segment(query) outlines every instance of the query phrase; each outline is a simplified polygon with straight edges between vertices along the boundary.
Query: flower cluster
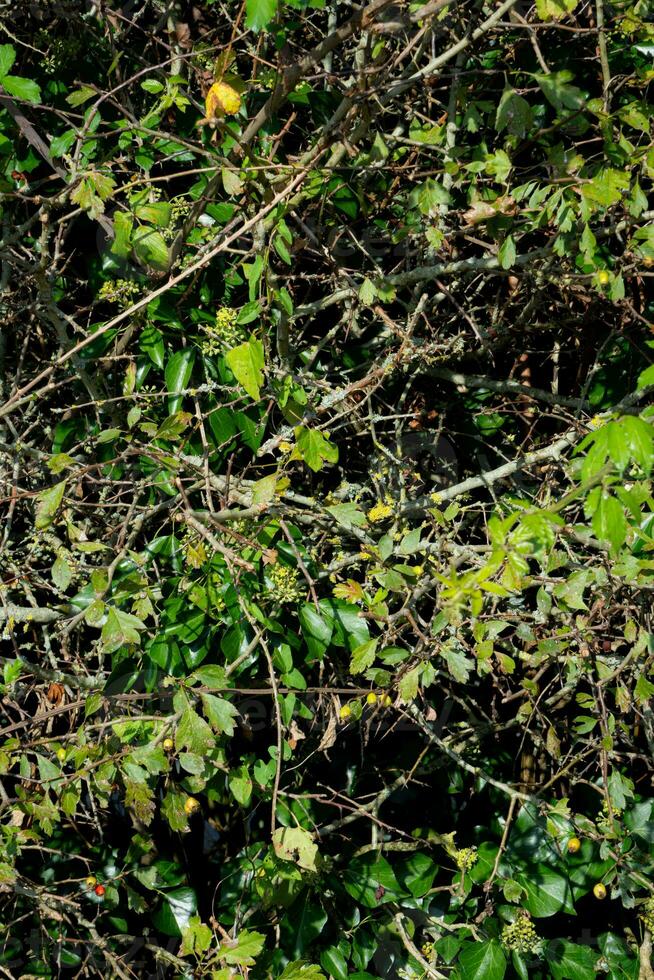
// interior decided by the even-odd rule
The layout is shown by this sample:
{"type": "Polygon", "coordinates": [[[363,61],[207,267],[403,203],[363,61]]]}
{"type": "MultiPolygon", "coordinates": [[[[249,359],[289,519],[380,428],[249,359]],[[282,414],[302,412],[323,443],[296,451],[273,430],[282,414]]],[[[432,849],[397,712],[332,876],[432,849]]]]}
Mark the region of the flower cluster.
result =
{"type": "Polygon", "coordinates": [[[98,294],[98,299],[110,302],[116,303],[125,308],[129,307],[133,302],[136,296],[140,291],[139,285],[135,282],[124,279],[117,279],[115,280],[108,280],[103,283],[98,294]]]}
{"type": "Polygon", "coordinates": [[[542,942],[536,931],[528,912],[522,910],[514,922],[504,927],[502,931],[502,943],[507,950],[528,953],[537,953],[541,950],[542,942]]]}
{"type": "Polygon", "coordinates": [[[297,569],[284,565],[278,563],[268,568],[267,572],[267,576],[270,582],[270,593],[279,603],[289,603],[294,602],[301,598],[302,592],[300,584],[300,577],[297,569]]]}
{"type": "Polygon", "coordinates": [[[468,872],[474,865],[478,859],[477,849],[474,847],[466,847],[456,851],[455,860],[458,868],[464,872],[468,872]]]}
{"type": "Polygon", "coordinates": [[[645,926],[650,932],[654,933],[654,896],[647,899],[642,906],[639,912],[639,916],[645,926]]]}
{"type": "Polygon", "coordinates": [[[187,217],[191,210],[191,203],[180,197],[171,201],[171,217],[173,221],[180,221],[187,217]]]}
{"type": "Polygon", "coordinates": [[[202,343],[202,352],[208,355],[214,355],[219,354],[235,346],[242,341],[244,335],[237,323],[238,311],[230,307],[221,307],[216,314],[215,324],[202,326],[202,329],[206,336],[202,343]]]}

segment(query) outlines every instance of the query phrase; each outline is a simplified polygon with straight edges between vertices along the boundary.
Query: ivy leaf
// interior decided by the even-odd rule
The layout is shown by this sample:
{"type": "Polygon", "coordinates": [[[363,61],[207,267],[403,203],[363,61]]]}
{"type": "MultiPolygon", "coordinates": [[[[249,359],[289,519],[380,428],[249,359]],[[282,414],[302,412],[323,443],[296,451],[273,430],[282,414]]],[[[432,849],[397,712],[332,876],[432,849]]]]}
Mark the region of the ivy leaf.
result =
{"type": "Polygon", "coordinates": [[[278,0],[246,0],[246,24],[248,28],[256,32],[265,29],[274,17],[276,13],[278,5],[278,0]]]}
{"type": "Polygon", "coordinates": [[[597,955],[593,949],[573,943],[565,939],[558,939],[548,944],[546,952],[546,960],[548,964],[551,977],[555,980],[593,980],[598,975],[595,967],[597,955]]]}
{"type": "Polygon", "coordinates": [[[574,914],[572,889],[569,880],[551,870],[547,865],[541,863],[536,865],[532,865],[527,873],[516,875],[516,880],[525,890],[526,896],[523,902],[525,908],[534,916],[539,918],[552,916],[559,912],[574,914]]]}
{"type": "Polygon", "coordinates": [[[501,945],[498,940],[494,939],[485,942],[466,945],[459,956],[458,963],[462,980],[502,980],[506,971],[506,957],[501,945]]]}
{"type": "Polygon", "coordinates": [[[57,512],[63,500],[64,494],[66,487],[66,479],[55,485],[40,492],[36,498],[36,515],[35,526],[37,530],[42,530],[48,527],[52,523],[57,512]]]}
{"type": "Polygon", "coordinates": [[[254,401],[258,401],[260,397],[260,390],[264,382],[263,370],[264,364],[264,354],[263,343],[251,335],[248,341],[228,351],[225,358],[228,365],[237,380],[254,401]]]}

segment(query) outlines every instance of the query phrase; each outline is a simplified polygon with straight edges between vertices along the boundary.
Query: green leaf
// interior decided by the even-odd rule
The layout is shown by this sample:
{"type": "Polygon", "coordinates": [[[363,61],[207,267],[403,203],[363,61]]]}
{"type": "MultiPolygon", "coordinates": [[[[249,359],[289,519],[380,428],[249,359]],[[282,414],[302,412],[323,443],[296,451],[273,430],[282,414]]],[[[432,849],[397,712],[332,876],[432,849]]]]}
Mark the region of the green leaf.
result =
{"type": "Polygon", "coordinates": [[[38,84],[29,79],[8,75],[6,75],[0,83],[6,92],[16,98],[35,104],[41,103],[41,92],[38,84]]]}
{"type": "Polygon", "coordinates": [[[229,788],[235,799],[243,806],[247,806],[251,799],[253,786],[249,772],[246,766],[241,766],[231,772],[228,779],[229,788]]]}
{"type": "Polygon", "coordinates": [[[168,246],[161,233],[151,228],[144,226],[135,230],[132,237],[133,250],[136,258],[144,264],[160,271],[167,271],[170,263],[170,254],[168,246]]]}
{"type": "Polygon", "coordinates": [[[350,671],[354,674],[363,672],[373,664],[375,659],[378,642],[378,638],[373,638],[357,646],[353,652],[350,665],[350,671]]]}
{"type": "Polygon", "coordinates": [[[333,632],[333,617],[328,618],[321,609],[320,613],[312,604],[306,604],[299,609],[299,617],[301,628],[310,654],[313,659],[321,659],[328,646],[333,632]]]}
{"type": "Polygon", "coordinates": [[[297,426],[295,430],[296,447],[301,457],[314,472],[319,471],[325,462],[334,463],[338,462],[338,448],[329,441],[329,437],[316,430],[303,426],[297,426]]]}
{"type": "Polygon", "coordinates": [[[0,45],[0,81],[9,73],[14,63],[16,55],[15,47],[9,44],[0,45]]]}
{"type": "Polygon", "coordinates": [[[258,932],[246,930],[242,930],[238,935],[235,943],[221,943],[218,953],[219,957],[230,965],[237,965],[245,967],[254,965],[255,959],[263,949],[264,943],[264,936],[258,932]]]}
{"type": "Polygon", "coordinates": [[[112,606],[108,608],[105,622],[102,628],[101,637],[104,649],[108,652],[113,652],[125,645],[140,645],[140,631],[146,628],[144,623],[136,617],[112,606]]]}
{"type": "Polygon", "coordinates": [[[180,937],[188,927],[191,919],[197,912],[197,898],[194,890],[187,887],[181,887],[167,892],[161,906],[153,913],[152,918],[153,925],[165,934],[171,936],[180,937]]]}
{"type": "Polygon", "coordinates": [[[248,28],[256,32],[265,29],[276,14],[278,5],[278,0],[246,0],[246,24],[248,28]]]}
{"type": "Polygon", "coordinates": [[[343,885],[353,899],[368,908],[375,908],[389,901],[396,901],[402,897],[403,891],[390,865],[386,859],[373,853],[368,853],[350,861],[343,873],[343,885]]]}
{"type": "Polygon", "coordinates": [[[215,746],[215,737],[207,722],[188,705],[183,711],[175,732],[175,744],[178,751],[185,749],[192,753],[203,755],[215,746]]]}
{"type": "Polygon", "coordinates": [[[320,967],[299,960],[288,963],[278,980],[326,980],[320,967]]]}
{"type": "Polygon", "coordinates": [[[496,113],[495,127],[498,133],[506,129],[511,134],[522,138],[532,128],[533,114],[530,106],[526,99],[520,95],[514,90],[509,88],[504,91],[496,113]]]}
{"type": "Polygon", "coordinates": [[[66,98],[66,102],[72,107],[76,107],[82,104],[98,94],[95,89],[89,86],[82,85],[80,88],[73,91],[66,98]]]}
{"type": "Polygon", "coordinates": [[[273,835],[273,844],[275,852],[278,858],[295,863],[304,870],[317,871],[318,848],[309,832],[300,827],[282,827],[276,829],[273,835]]]}
{"type": "Polygon", "coordinates": [[[548,943],[545,956],[553,980],[594,980],[597,976],[595,965],[597,958],[597,952],[587,946],[581,946],[564,939],[558,939],[548,943]]]}
{"type": "Polygon", "coordinates": [[[616,497],[602,492],[599,498],[599,502],[592,519],[592,525],[593,531],[599,540],[609,542],[613,552],[617,552],[626,539],[628,527],[623,507],[616,497]]]}
{"type": "Polygon", "coordinates": [[[515,264],[516,256],[516,248],[515,243],[511,235],[508,235],[504,240],[498,251],[498,258],[501,268],[506,270],[510,268],[515,264]]]}
{"type": "Polygon", "coordinates": [[[64,555],[59,555],[52,566],[51,573],[53,582],[60,591],[64,592],[68,589],[73,577],[73,572],[70,565],[64,555]]]}
{"type": "Polygon", "coordinates": [[[239,716],[239,712],[230,702],[223,698],[219,698],[213,695],[202,693],[201,698],[204,711],[211,725],[217,732],[225,734],[229,736],[233,735],[235,728],[234,719],[239,716]]]}
{"type": "Polygon", "coordinates": [[[320,962],[325,971],[337,980],[348,980],[349,975],[347,961],[340,950],[336,946],[332,946],[322,952],[320,956],[320,962]]]}
{"type": "Polygon", "coordinates": [[[349,529],[352,527],[364,527],[367,523],[367,519],[365,514],[358,506],[355,502],[347,502],[347,503],[332,505],[325,508],[343,528],[349,529]]]}
{"type": "Polygon", "coordinates": [[[358,294],[360,302],[365,306],[371,306],[377,297],[377,291],[373,282],[368,278],[366,278],[359,289],[359,293],[358,294]]]}
{"type": "Polygon", "coordinates": [[[166,387],[171,397],[168,398],[168,415],[173,415],[180,409],[183,397],[181,393],[187,388],[192,373],[194,358],[194,351],[190,348],[177,351],[166,363],[165,375],[166,387]]]}
{"type": "Polygon", "coordinates": [[[488,941],[474,944],[467,944],[459,955],[458,964],[462,980],[502,980],[506,971],[506,959],[504,951],[498,940],[493,939],[488,941]]]}
{"type": "Polygon", "coordinates": [[[264,365],[264,351],[263,344],[252,335],[248,341],[228,351],[225,357],[226,362],[237,380],[254,401],[258,401],[260,397],[260,391],[264,381],[263,371],[264,365]]]}
{"type": "Polygon", "coordinates": [[[538,74],[534,76],[544,95],[557,111],[565,109],[573,111],[580,110],[584,105],[586,100],[581,90],[574,86],[569,84],[574,76],[568,69],[556,72],[552,72],[548,75],[538,74]]]}
{"type": "Polygon", "coordinates": [[[208,950],[213,938],[213,933],[209,926],[203,924],[198,916],[193,916],[189,921],[188,927],[184,929],[181,948],[181,956],[188,955],[200,954],[208,950]]]}
{"type": "Polygon", "coordinates": [[[191,676],[192,682],[197,682],[206,687],[215,690],[221,690],[229,686],[224,666],[209,664],[200,667],[195,670],[191,676]]]}
{"type": "Polygon", "coordinates": [[[169,225],[171,216],[171,205],[163,201],[161,202],[148,203],[137,206],[135,210],[135,215],[139,220],[149,222],[160,227],[166,227],[169,225]]]}
{"type": "Polygon", "coordinates": [[[573,11],[577,5],[578,0],[536,0],[536,8],[539,18],[544,21],[553,20],[560,20],[573,11]]]}
{"type": "Polygon", "coordinates": [[[636,416],[625,416],[620,421],[621,428],[635,462],[647,473],[651,471],[654,460],[654,430],[651,424],[643,419],[636,416]]]}
{"type": "Polygon", "coordinates": [[[46,528],[52,523],[57,512],[62,503],[66,487],[66,479],[57,484],[40,492],[36,498],[36,513],[35,526],[38,531],[46,528]]]}
{"type": "Polygon", "coordinates": [[[530,868],[528,872],[515,875],[516,880],[525,889],[526,897],[523,902],[525,908],[536,918],[548,917],[563,911],[574,914],[574,908],[572,890],[568,879],[553,871],[546,864],[538,863],[530,868]]]}

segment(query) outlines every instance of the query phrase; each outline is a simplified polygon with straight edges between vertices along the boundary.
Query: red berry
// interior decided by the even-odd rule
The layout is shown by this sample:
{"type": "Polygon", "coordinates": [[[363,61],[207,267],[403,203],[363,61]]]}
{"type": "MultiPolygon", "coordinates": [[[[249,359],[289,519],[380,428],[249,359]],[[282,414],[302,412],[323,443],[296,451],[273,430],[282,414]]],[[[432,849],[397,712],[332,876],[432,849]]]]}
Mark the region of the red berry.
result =
{"type": "Polygon", "coordinates": [[[95,894],[100,898],[102,898],[105,894],[105,890],[106,892],[105,886],[101,884],[98,884],[94,889],[95,894]]]}

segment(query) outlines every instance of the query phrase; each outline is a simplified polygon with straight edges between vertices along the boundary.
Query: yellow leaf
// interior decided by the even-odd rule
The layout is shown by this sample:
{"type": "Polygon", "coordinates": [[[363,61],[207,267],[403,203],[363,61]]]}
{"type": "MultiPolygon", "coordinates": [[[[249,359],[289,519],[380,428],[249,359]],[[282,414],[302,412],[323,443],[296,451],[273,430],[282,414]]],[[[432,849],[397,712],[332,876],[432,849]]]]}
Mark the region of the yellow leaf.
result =
{"type": "Polygon", "coordinates": [[[217,82],[212,85],[207,94],[206,99],[206,116],[208,119],[219,118],[225,115],[234,115],[239,111],[241,104],[241,97],[235,89],[223,82],[217,82]]]}

